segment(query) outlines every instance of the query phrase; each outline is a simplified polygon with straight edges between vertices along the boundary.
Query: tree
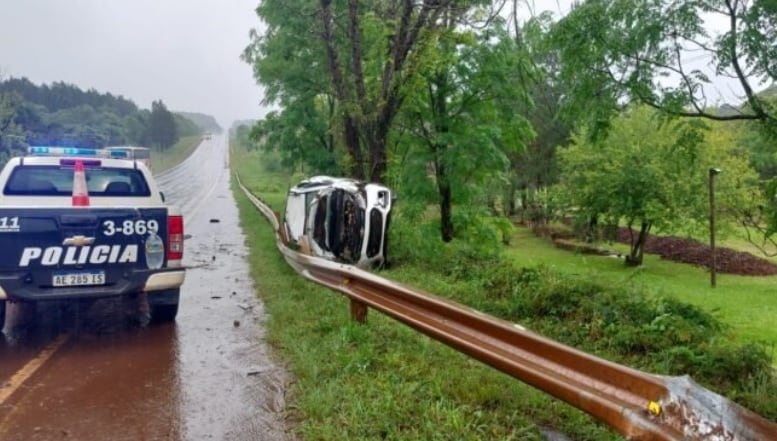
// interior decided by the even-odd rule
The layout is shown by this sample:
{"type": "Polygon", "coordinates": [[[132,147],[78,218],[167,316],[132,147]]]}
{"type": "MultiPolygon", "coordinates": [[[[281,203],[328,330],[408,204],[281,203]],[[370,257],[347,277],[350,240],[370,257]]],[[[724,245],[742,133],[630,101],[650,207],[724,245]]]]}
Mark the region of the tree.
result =
{"type": "Polygon", "coordinates": [[[148,140],[149,132],[150,110],[144,109],[124,117],[122,122],[123,128],[125,126],[126,138],[129,143],[141,145],[151,145],[149,138],[148,140]]]}
{"type": "Polygon", "coordinates": [[[667,231],[697,232],[706,226],[707,204],[707,174],[710,167],[721,167],[724,171],[717,182],[718,204],[723,213],[738,213],[741,207],[737,206],[753,188],[756,175],[749,167],[746,156],[737,153],[732,137],[711,131],[698,120],[667,120],[645,107],[629,108],[623,115],[616,119],[606,137],[593,141],[584,129],[574,134],[572,146],[561,153],[562,178],[561,185],[569,205],[580,219],[587,221],[594,220],[611,225],[626,224],[631,234],[631,249],[625,263],[632,265],[642,265],[645,241],[652,228],[667,231]]]}
{"type": "Polygon", "coordinates": [[[132,114],[138,110],[137,106],[131,101],[120,96],[116,97],[108,93],[100,93],[93,89],[84,92],[76,86],[60,82],[38,86],[25,78],[11,78],[5,81],[0,82],[0,93],[8,93],[13,92],[17,93],[30,103],[42,106],[53,112],[83,105],[88,105],[94,108],[99,108],[122,117],[132,114]]]}
{"type": "MultiPolygon", "coordinates": [[[[748,122],[741,122],[735,126],[738,133],[738,142],[749,151],[751,159],[752,165],[759,173],[762,179],[768,180],[773,179],[777,179],[777,147],[777,131],[767,126],[760,124],[755,124],[748,122]]],[[[774,85],[758,95],[772,106],[777,108],[777,85],[774,85]]]]}
{"type": "Polygon", "coordinates": [[[129,100],[93,90],[83,91],[74,86],[63,83],[54,83],[50,85],[36,85],[25,78],[18,79],[12,78],[0,83],[0,94],[9,97],[7,103],[13,110],[13,122],[24,130],[26,143],[40,145],[66,145],[88,147],[133,143],[145,145],[145,137],[148,131],[148,110],[140,110],[129,100]]]}
{"type": "MultiPolygon", "coordinates": [[[[387,167],[388,153],[387,139],[394,120],[404,101],[404,85],[411,82],[424,58],[425,48],[439,25],[439,18],[452,7],[465,10],[474,5],[485,2],[456,0],[390,1],[328,0],[308,1],[291,9],[287,2],[267,0],[256,11],[267,25],[265,36],[254,36],[254,42],[248,49],[249,55],[244,57],[254,65],[260,81],[269,81],[270,94],[278,94],[294,89],[301,96],[299,72],[304,72],[309,79],[311,71],[318,73],[323,70],[328,83],[323,87],[319,84],[311,85],[316,94],[327,93],[335,97],[338,123],[329,126],[338,128],[341,135],[337,138],[344,144],[350,158],[350,174],[356,178],[382,181],[387,167]],[[280,56],[291,57],[299,54],[300,58],[290,59],[298,65],[288,71],[263,71],[261,66],[267,56],[276,62],[280,56]]],[[[283,63],[270,63],[274,68],[283,63]]]]}
{"type": "Polygon", "coordinates": [[[334,103],[330,98],[326,103],[318,103],[329,96],[322,96],[310,102],[306,101],[290,106],[279,112],[271,112],[262,120],[256,123],[250,133],[251,138],[267,151],[278,151],[281,156],[281,164],[288,169],[303,168],[308,167],[317,173],[339,175],[343,172],[338,164],[333,133],[328,125],[331,118],[326,117],[332,115],[334,103]]]}
{"type": "Polygon", "coordinates": [[[4,164],[10,157],[15,156],[23,152],[26,144],[26,134],[22,126],[17,123],[17,115],[15,109],[15,102],[22,99],[17,95],[6,94],[0,93],[0,164],[4,164]]]}
{"type": "Polygon", "coordinates": [[[547,12],[533,17],[521,25],[514,15],[515,38],[517,48],[530,64],[523,69],[517,70],[515,75],[520,81],[518,86],[526,90],[531,102],[519,110],[520,114],[529,121],[537,136],[529,142],[524,150],[518,151],[510,155],[512,166],[511,180],[507,197],[509,213],[513,215],[516,211],[515,202],[519,193],[523,208],[534,205],[537,192],[542,192],[549,186],[556,183],[558,179],[558,168],[556,152],[568,142],[571,132],[571,124],[561,117],[561,106],[567,92],[563,83],[559,78],[560,65],[557,51],[548,44],[547,36],[552,23],[552,16],[547,12]]]}
{"type": "MultiPolygon", "coordinates": [[[[752,167],[758,172],[761,179],[759,192],[748,199],[753,202],[741,212],[740,221],[746,232],[748,241],[767,256],[777,256],[777,240],[775,236],[777,232],[777,151],[774,147],[777,142],[777,131],[770,130],[762,125],[743,123],[736,127],[737,133],[736,142],[748,152],[752,167]]],[[[775,102],[775,96],[771,95],[769,99],[775,102]]]]}
{"type": "Polygon", "coordinates": [[[149,122],[149,133],[148,138],[152,145],[163,149],[168,148],[177,142],[178,138],[176,123],[173,114],[169,112],[163,102],[161,100],[157,101],[153,101],[149,122]]]}
{"type": "Polygon", "coordinates": [[[320,7],[317,1],[298,2],[291,6],[289,2],[268,0],[261,3],[256,12],[267,26],[265,34],[251,33],[252,42],[244,51],[242,58],[252,65],[257,81],[264,85],[264,105],[277,105],[281,109],[269,113],[263,120],[257,122],[251,132],[252,139],[265,149],[279,151],[284,165],[289,168],[308,165],[315,173],[342,174],[341,161],[336,152],[338,126],[338,103],[333,94],[328,72],[325,51],[319,33],[320,26],[316,16],[320,7]]]}
{"type": "Polygon", "coordinates": [[[43,143],[51,145],[72,145],[90,148],[98,148],[108,145],[115,145],[126,141],[126,133],[120,117],[104,109],[98,110],[87,104],[81,105],[60,110],[45,115],[44,119],[49,130],[46,137],[39,135],[35,138],[36,143],[43,143]]]}
{"type": "Polygon", "coordinates": [[[177,112],[172,114],[175,121],[176,129],[176,133],[178,138],[183,137],[200,135],[202,133],[202,129],[191,119],[187,116],[183,114],[177,112]]]}
{"type": "Polygon", "coordinates": [[[777,4],[772,0],[690,0],[684,1],[662,0],[649,1],[631,0],[585,0],[579,4],[553,28],[552,37],[561,58],[561,77],[569,89],[567,108],[573,115],[586,119],[595,136],[606,125],[625,101],[643,103],[672,115],[700,117],[712,120],[755,120],[777,128],[777,108],[756,93],[756,87],[763,82],[777,80],[777,4]],[[747,104],[728,113],[718,113],[708,95],[717,82],[731,78],[738,94],[747,104]],[[716,33],[708,23],[725,23],[721,33],[716,33]]]}
{"type": "Polygon", "coordinates": [[[512,74],[520,68],[521,59],[501,20],[492,21],[479,31],[458,26],[465,20],[452,11],[441,18],[442,24],[434,43],[427,48],[425,63],[420,66],[414,94],[408,93],[401,119],[405,130],[404,139],[414,145],[409,161],[416,161],[416,167],[412,169],[417,176],[425,176],[428,167],[433,174],[440,209],[442,241],[449,242],[454,238],[453,206],[455,202],[464,205],[473,201],[473,188],[478,188],[489,180],[496,179],[503,181],[509,163],[507,154],[523,149],[525,143],[533,134],[526,120],[517,115],[518,109],[526,107],[527,99],[512,81],[512,74]]]}

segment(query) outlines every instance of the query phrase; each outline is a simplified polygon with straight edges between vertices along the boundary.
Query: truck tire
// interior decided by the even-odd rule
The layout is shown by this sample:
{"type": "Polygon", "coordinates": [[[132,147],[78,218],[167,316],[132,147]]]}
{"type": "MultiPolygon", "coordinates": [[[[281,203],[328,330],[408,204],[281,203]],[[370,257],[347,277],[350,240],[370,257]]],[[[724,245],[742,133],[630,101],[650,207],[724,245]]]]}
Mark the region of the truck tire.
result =
{"type": "Polygon", "coordinates": [[[174,321],[177,315],[180,295],[180,288],[166,290],[155,292],[150,292],[148,298],[150,310],[151,321],[157,323],[161,323],[174,321]]]}
{"type": "Polygon", "coordinates": [[[4,300],[0,300],[0,333],[1,333],[4,327],[5,318],[6,314],[6,301],[4,300]]]}
{"type": "Polygon", "coordinates": [[[178,303],[173,305],[153,305],[151,308],[151,318],[152,322],[159,323],[169,322],[174,321],[177,315],[178,311],[178,303]]]}

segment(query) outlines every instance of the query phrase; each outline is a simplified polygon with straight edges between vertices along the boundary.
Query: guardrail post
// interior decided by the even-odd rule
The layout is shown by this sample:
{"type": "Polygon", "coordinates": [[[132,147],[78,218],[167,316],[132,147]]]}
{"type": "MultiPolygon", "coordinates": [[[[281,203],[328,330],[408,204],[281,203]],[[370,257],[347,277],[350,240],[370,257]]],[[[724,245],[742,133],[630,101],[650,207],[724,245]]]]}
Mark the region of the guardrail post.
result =
{"type": "Polygon", "coordinates": [[[367,304],[352,298],[350,301],[350,311],[352,320],[356,321],[357,323],[362,324],[366,323],[368,308],[367,304]]]}

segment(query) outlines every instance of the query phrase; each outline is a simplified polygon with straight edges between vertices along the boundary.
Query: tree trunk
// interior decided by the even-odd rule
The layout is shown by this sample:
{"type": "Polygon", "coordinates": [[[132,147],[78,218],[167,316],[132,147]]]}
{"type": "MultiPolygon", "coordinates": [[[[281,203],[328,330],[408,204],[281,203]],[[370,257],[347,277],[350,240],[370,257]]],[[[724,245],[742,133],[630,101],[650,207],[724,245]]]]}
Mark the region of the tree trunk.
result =
{"type": "Polygon", "coordinates": [[[626,266],[641,266],[643,262],[644,250],[645,245],[651,225],[649,222],[642,222],[639,234],[635,241],[633,237],[631,226],[629,226],[629,230],[632,235],[630,255],[626,259],[626,266]]]}
{"type": "MultiPolygon", "coordinates": [[[[342,68],[335,43],[334,32],[334,19],[330,8],[332,0],[321,0],[322,37],[326,47],[328,64],[336,96],[341,105],[349,102],[349,97],[342,68]]],[[[345,144],[353,160],[351,171],[352,176],[358,179],[364,179],[364,169],[363,156],[361,151],[359,127],[358,123],[348,110],[341,110],[343,114],[342,118],[345,144]]]]}
{"type": "Polygon", "coordinates": [[[346,146],[351,156],[353,163],[351,167],[350,174],[353,178],[361,180],[365,178],[363,157],[359,139],[359,131],[355,121],[350,115],[343,116],[345,140],[346,146]]]}
{"type": "Polygon", "coordinates": [[[372,182],[385,183],[385,174],[387,170],[387,140],[389,127],[389,123],[381,118],[370,130],[369,155],[369,162],[370,168],[365,174],[372,182]]]}
{"type": "Polygon", "coordinates": [[[454,236],[454,229],[452,219],[452,197],[450,184],[448,180],[444,166],[439,166],[437,176],[438,188],[440,199],[441,225],[441,237],[444,242],[450,242],[454,236]]]}

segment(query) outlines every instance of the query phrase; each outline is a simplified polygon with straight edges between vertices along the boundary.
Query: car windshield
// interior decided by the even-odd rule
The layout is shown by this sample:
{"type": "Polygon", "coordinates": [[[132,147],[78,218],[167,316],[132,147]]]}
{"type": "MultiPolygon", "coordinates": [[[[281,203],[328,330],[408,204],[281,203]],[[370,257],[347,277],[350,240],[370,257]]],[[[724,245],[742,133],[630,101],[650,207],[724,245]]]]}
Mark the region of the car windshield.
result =
{"type": "MultiPolygon", "coordinates": [[[[72,194],[73,180],[74,171],[72,167],[50,166],[22,166],[15,169],[8,180],[4,189],[4,195],[49,196],[67,196],[72,194]]],[[[91,168],[87,167],[85,171],[89,196],[132,196],[141,197],[150,195],[150,191],[145,179],[139,170],[122,168],[91,168]]]]}

